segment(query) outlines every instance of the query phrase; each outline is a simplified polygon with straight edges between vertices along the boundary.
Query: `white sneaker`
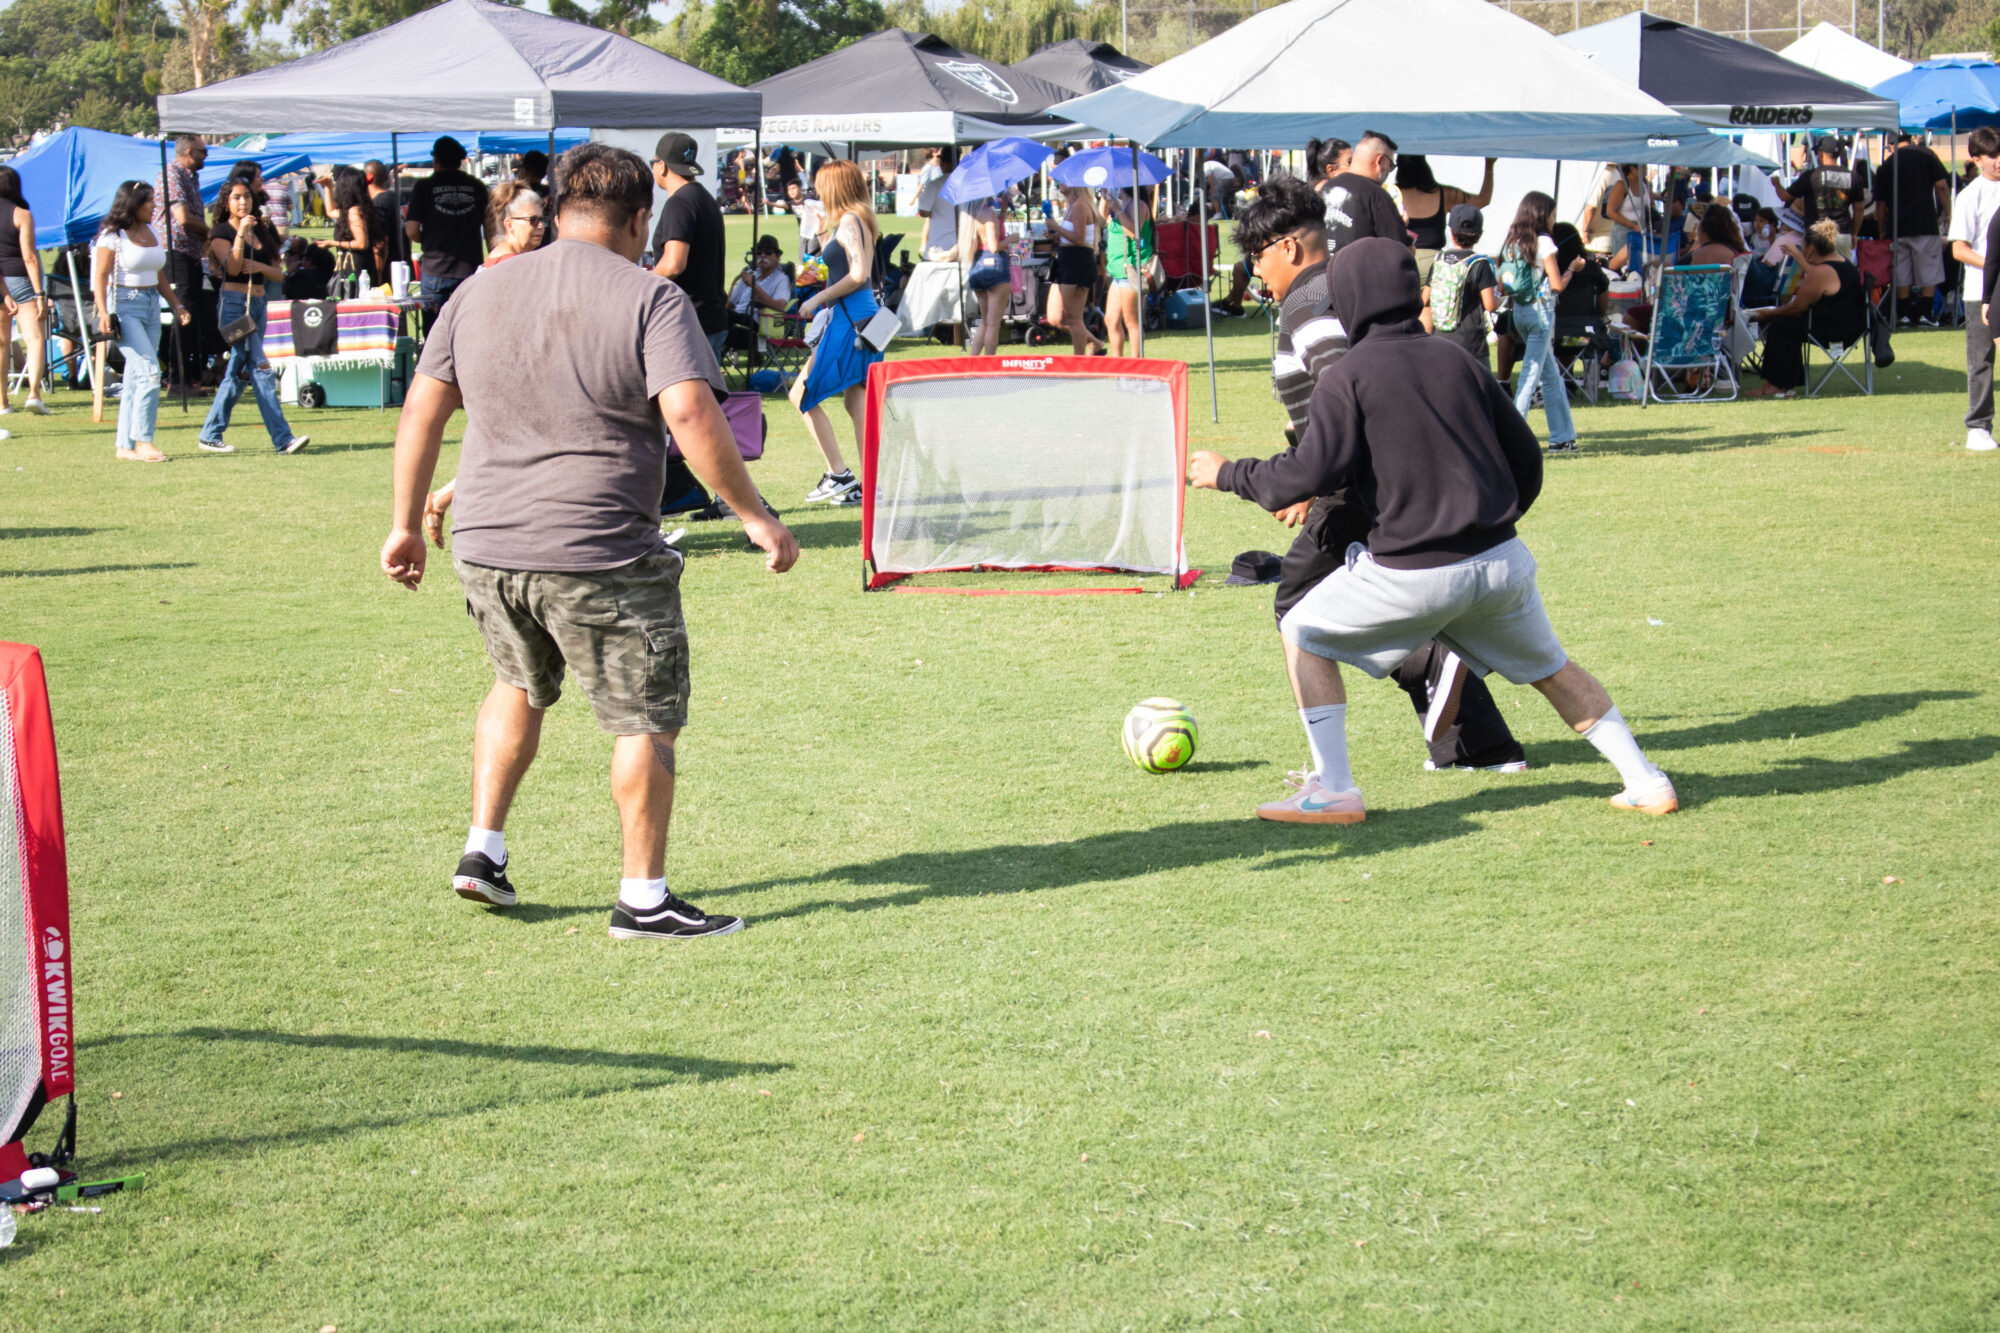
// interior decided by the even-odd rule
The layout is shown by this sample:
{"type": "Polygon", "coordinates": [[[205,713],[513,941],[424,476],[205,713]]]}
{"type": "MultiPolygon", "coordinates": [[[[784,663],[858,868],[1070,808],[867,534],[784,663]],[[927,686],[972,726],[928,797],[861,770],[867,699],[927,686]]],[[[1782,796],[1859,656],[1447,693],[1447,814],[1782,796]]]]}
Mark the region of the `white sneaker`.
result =
{"type": "Polygon", "coordinates": [[[1965,446],[1968,451],[1979,452],[1993,451],[2000,448],[2000,443],[1996,441],[1990,430],[1986,428],[1973,428],[1968,433],[1965,446]]]}
{"type": "Polygon", "coordinates": [[[26,400],[24,404],[24,410],[31,415],[46,416],[52,415],[50,411],[39,397],[33,397],[26,400]]]}
{"type": "Polygon", "coordinates": [[[0,430],[0,442],[11,438],[11,432],[1,429],[0,430]]]}

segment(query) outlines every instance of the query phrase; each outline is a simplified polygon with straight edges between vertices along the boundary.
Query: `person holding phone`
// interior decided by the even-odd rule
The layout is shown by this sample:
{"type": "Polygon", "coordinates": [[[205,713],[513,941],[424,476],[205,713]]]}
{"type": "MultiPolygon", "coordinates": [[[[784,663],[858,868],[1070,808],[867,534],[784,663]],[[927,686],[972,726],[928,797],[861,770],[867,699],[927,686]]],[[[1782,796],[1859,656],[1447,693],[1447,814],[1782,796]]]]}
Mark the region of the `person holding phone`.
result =
{"type": "Polygon", "coordinates": [[[261,217],[262,194],[240,178],[227,183],[215,206],[208,247],[210,268],[222,281],[217,320],[227,341],[232,328],[248,320],[247,329],[232,342],[221,382],[198,439],[198,447],[208,452],[234,453],[222,438],[247,382],[251,387],[275,453],[291,455],[306,447],[308,436],[293,434],[280,406],[274,373],[264,355],[263,339],[267,322],[266,282],[282,284],[284,277],[276,233],[261,217]]]}
{"type": "Polygon", "coordinates": [[[120,185],[93,246],[92,281],[98,333],[116,339],[125,360],[115,440],[115,457],[121,461],[163,462],[168,459],[153,443],[161,385],[159,304],[164,298],[184,328],[192,317],[174,287],[167,269],[166,252],[152,226],[155,206],[154,186],[141,181],[126,181],[120,185]]]}

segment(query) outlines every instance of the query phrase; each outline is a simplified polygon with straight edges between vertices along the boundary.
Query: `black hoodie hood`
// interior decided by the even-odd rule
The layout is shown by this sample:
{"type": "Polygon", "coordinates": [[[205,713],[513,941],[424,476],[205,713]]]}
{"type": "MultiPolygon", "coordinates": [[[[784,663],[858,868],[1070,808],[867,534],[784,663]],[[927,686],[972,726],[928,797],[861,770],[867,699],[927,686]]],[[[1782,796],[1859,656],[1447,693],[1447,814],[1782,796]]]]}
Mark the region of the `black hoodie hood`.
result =
{"type": "Polygon", "coordinates": [[[1421,288],[1412,249],[1388,238],[1369,237],[1341,246],[1329,264],[1329,280],[1334,312],[1350,338],[1350,345],[1357,345],[1372,332],[1411,332],[1399,325],[1410,324],[1420,333],[1421,288]]]}

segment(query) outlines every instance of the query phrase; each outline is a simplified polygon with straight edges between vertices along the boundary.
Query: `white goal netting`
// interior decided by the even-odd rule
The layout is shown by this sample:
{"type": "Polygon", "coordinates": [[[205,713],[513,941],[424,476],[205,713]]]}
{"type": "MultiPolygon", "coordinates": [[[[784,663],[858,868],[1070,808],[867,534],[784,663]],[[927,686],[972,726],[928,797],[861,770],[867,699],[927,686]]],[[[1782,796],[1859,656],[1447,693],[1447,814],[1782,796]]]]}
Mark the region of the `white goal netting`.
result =
{"type": "Polygon", "coordinates": [[[995,373],[889,382],[884,388],[878,419],[878,447],[873,461],[869,555],[879,575],[972,569],[1104,569],[1177,575],[1182,569],[1182,428],[1168,380],[1126,375],[1051,375],[995,373]]]}

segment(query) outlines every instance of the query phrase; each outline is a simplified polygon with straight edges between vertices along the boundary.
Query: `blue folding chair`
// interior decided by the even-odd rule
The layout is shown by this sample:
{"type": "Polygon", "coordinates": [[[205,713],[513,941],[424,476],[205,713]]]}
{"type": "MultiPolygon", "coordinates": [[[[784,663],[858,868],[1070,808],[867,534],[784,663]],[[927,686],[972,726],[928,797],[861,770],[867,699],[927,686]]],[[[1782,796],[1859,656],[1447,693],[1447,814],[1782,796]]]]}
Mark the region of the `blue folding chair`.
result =
{"type": "Polygon", "coordinates": [[[1730,401],[1740,394],[1740,381],[1728,351],[1734,274],[1730,265],[1673,266],[1662,270],[1647,343],[1641,406],[1649,400],[1663,402],[1730,401]],[[1676,382],[1677,374],[1692,377],[1690,385],[1676,382]],[[1729,390],[1726,396],[1720,392],[1726,381],[1729,390]]]}

